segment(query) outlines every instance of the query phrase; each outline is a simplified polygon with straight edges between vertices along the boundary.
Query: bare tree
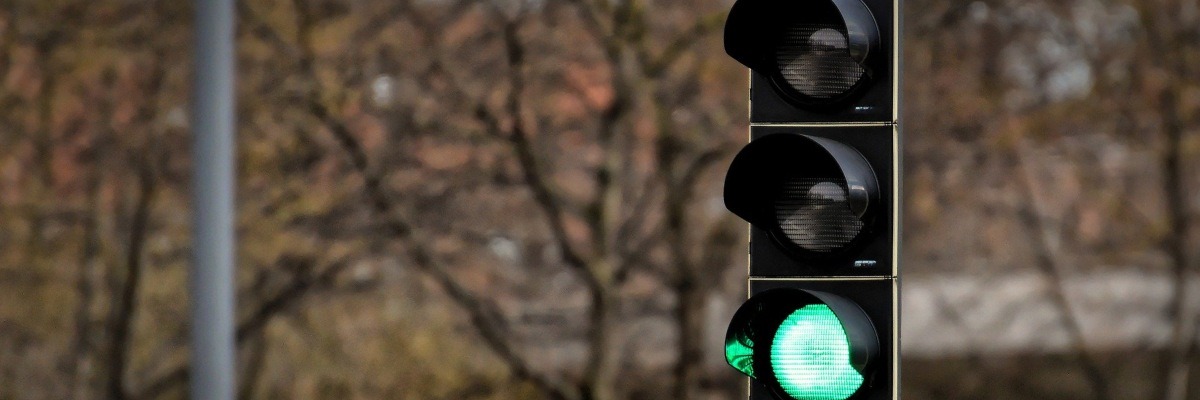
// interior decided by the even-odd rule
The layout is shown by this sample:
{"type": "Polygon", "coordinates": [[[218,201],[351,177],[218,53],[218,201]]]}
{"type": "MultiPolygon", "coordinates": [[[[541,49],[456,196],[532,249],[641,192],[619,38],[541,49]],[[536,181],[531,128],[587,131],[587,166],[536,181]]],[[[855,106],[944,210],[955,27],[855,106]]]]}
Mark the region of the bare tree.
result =
{"type": "MultiPolygon", "coordinates": [[[[535,138],[547,137],[537,129],[544,124],[529,117],[545,118],[526,104],[534,94],[525,76],[531,73],[530,59],[543,56],[532,52],[521,31],[532,26],[532,9],[523,6],[514,11],[493,3],[475,8],[469,2],[452,2],[445,18],[430,18],[408,1],[397,6],[422,34],[430,59],[424,75],[449,84],[439,95],[460,100],[486,136],[507,144],[536,206],[540,209],[565,266],[579,276],[590,299],[583,374],[577,381],[536,370],[514,346],[504,320],[491,301],[461,286],[430,247],[431,236],[412,223],[386,186],[386,163],[371,160],[370,152],[330,101],[340,95],[309,88],[300,99],[303,108],[330,133],[363,180],[363,194],[393,240],[404,245],[404,253],[470,316],[471,324],[516,377],[532,382],[548,397],[570,399],[608,399],[617,397],[620,339],[618,335],[620,288],[638,270],[664,278],[678,298],[679,350],[674,395],[687,399],[699,385],[702,320],[701,316],[711,272],[723,269],[737,236],[732,224],[695,235],[698,222],[686,217],[701,176],[731,148],[717,129],[725,120],[712,121],[703,126],[711,131],[690,132],[674,123],[670,104],[680,104],[686,93],[670,92],[682,88],[662,83],[668,73],[685,73],[672,84],[698,78],[695,58],[690,66],[678,67],[687,49],[719,27],[724,15],[719,13],[697,20],[656,51],[649,37],[647,5],[634,1],[615,4],[580,1],[573,5],[611,75],[609,86],[613,98],[596,109],[593,138],[603,157],[590,167],[594,185],[590,199],[575,203],[551,180],[555,159],[541,152],[535,138]],[[463,60],[449,60],[436,32],[474,12],[489,16],[503,55],[504,99],[495,106],[477,95],[449,66],[463,64],[463,60]],[[657,176],[631,169],[637,152],[653,154],[657,176]],[[652,267],[649,252],[664,245],[671,257],[664,264],[652,267]],[[646,120],[653,122],[649,141],[635,137],[635,123],[646,120]],[[589,228],[582,242],[568,231],[580,220],[589,228]],[[658,146],[655,151],[633,150],[640,145],[658,146]],[[655,110],[642,114],[639,106],[655,110]]],[[[297,75],[313,81],[320,61],[314,52],[311,31],[322,23],[312,4],[297,0],[291,8],[296,12],[296,41],[292,41],[256,19],[254,10],[242,7],[256,33],[298,59],[297,75]]],[[[354,37],[370,38],[388,25],[363,22],[354,37]]],[[[540,13],[562,13],[562,6],[545,6],[540,13]]]]}

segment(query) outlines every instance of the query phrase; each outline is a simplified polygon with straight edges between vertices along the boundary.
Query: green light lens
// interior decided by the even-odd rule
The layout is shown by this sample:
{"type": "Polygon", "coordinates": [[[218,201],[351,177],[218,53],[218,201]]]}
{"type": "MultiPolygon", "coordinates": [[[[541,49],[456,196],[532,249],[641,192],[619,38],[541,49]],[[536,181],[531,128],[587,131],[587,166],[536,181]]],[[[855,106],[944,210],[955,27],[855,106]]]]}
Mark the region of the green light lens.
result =
{"type": "Polygon", "coordinates": [[[752,340],[743,332],[735,335],[725,340],[725,360],[735,369],[750,377],[754,377],[754,340],[752,340]]]}
{"type": "Polygon", "coordinates": [[[727,339],[725,346],[725,354],[727,362],[737,370],[750,377],[755,378],[753,367],[753,342],[744,332],[740,332],[727,339]]]}
{"type": "MultiPolygon", "coordinates": [[[[770,354],[771,365],[778,381],[786,393],[797,400],[845,400],[856,392],[865,379],[851,364],[849,343],[844,327],[829,307],[823,304],[812,304],[799,309],[788,316],[780,326],[772,343],[770,354]]],[[[727,343],[727,358],[729,352],[727,343]]]]}

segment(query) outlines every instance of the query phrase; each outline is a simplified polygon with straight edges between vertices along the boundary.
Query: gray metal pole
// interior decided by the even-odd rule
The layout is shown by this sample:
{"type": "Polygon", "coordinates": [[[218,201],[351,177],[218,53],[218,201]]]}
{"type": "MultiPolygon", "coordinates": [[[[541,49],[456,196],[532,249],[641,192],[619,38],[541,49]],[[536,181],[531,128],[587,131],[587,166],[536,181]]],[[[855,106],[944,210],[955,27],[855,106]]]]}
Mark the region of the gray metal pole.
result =
{"type": "Polygon", "coordinates": [[[193,268],[190,280],[192,316],[192,357],[190,387],[191,398],[197,400],[232,400],[235,394],[234,383],[235,365],[234,290],[234,148],[235,117],[234,70],[234,0],[196,0],[195,68],[193,107],[193,192],[195,214],[194,227],[193,268]]]}

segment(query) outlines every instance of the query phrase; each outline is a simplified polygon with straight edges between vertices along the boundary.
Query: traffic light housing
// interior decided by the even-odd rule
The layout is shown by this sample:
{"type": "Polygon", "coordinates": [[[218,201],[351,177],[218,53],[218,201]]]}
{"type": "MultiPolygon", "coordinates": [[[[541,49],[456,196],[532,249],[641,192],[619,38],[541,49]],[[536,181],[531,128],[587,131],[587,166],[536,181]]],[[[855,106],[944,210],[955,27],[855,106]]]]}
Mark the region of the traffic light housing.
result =
{"type": "Polygon", "coordinates": [[[794,400],[899,399],[899,356],[899,231],[900,143],[898,87],[899,77],[899,0],[813,0],[799,1],[737,0],[727,16],[724,45],[730,56],[750,69],[750,141],[733,159],[726,176],[724,196],[727,209],[750,224],[749,298],[734,315],[726,336],[726,359],[732,367],[750,378],[750,400],[794,400]]]}

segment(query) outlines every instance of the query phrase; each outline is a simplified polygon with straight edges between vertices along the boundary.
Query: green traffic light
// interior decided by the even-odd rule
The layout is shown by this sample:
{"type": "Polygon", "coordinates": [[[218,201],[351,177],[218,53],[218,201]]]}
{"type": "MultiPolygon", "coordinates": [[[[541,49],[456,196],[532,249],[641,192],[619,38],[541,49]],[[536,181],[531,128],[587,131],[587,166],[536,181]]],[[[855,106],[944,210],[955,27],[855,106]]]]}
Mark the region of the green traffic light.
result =
{"type": "Polygon", "coordinates": [[[871,364],[878,355],[878,339],[868,317],[856,303],[831,293],[789,288],[774,288],[757,293],[741,306],[734,315],[726,335],[725,356],[730,366],[761,384],[760,388],[770,391],[772,400],[845,400],[862,395],[873,371],[871,364]]]}
{"type": "MultiPolygon", "coordinates": [[[[770,349],[770,360],[772,369],[780,385],[787,394],[798,400],[845,400],[855,393],[863,383],[864,377],[850,363],[850,344],[844,327],[832,310],[826,304],[810,304],[791,313],[782,323],[777,330],[770,349]]],[[[729,353],[729,346],[727,342],[727,358],[729,353]]]]}

